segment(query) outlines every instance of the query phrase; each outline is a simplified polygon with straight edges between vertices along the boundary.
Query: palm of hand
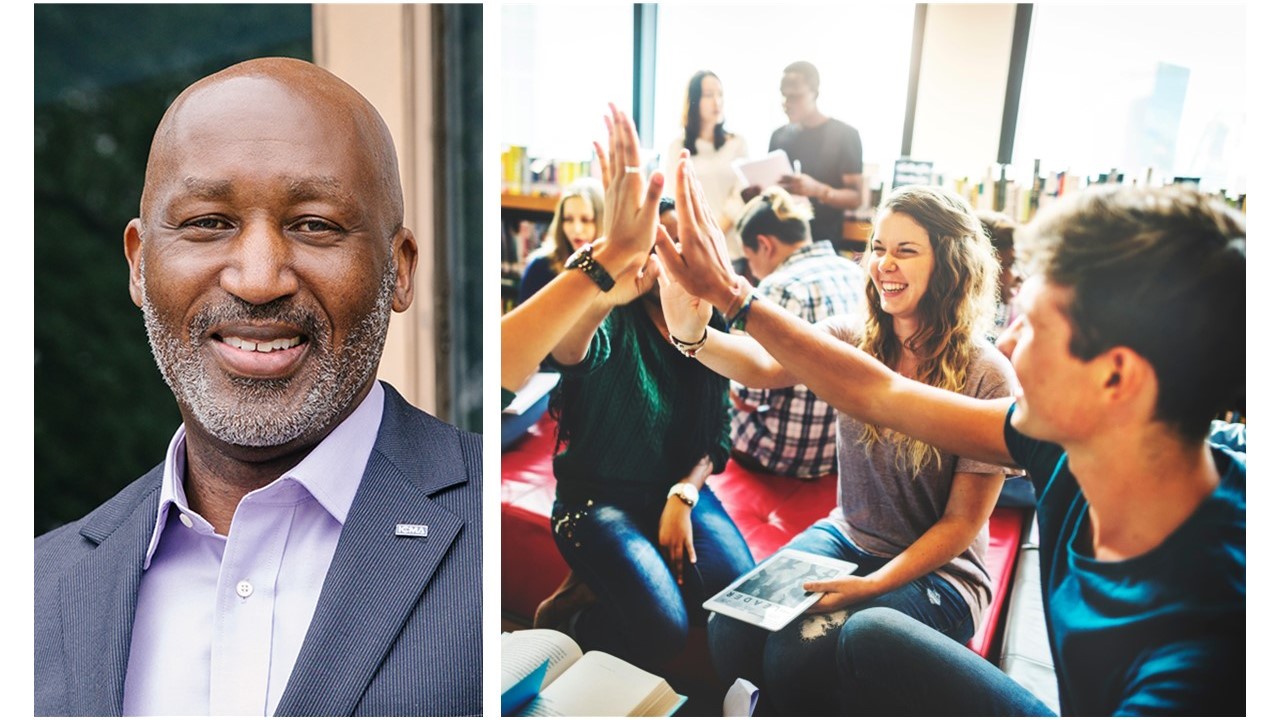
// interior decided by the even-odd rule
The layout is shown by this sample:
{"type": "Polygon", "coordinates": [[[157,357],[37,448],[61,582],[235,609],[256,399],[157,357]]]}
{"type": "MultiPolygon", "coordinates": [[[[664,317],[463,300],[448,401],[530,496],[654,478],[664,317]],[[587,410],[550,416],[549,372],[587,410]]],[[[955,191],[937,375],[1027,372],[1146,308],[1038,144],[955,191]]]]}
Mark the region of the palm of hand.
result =
{"type": "Polygon", "coordinates": [[[710,303],[686,291],[683,286],[676,282],[661,283],[660,296],[664,316],[670,332],[675,336],[695,343],[710,320],[713,308],[710,303]]]}

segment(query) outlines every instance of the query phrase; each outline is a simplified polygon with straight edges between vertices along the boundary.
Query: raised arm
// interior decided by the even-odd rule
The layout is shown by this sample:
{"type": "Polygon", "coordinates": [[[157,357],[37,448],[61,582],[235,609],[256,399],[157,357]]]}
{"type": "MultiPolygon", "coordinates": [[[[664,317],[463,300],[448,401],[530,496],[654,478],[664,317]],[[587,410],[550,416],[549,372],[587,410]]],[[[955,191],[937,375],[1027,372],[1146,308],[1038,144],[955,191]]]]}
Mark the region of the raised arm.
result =
{"type": "MultiPolygon", "coordinates": [[[[864,422],[888,427],[960,456],[1003,465],[1013,464],[1003,438],[1004,421],[1011,399],[978,400],[901,377],[869,355],[817,329],[769,301],[758,298],[747,309],[745,329],[762,347],[797,379],[830,405],[864,422]]],[[[749,299],[750,286],[731,269],[720,231],[695,202],[700,192],[690,164],[683,161],[677,168],[677,212],[680,246],[660,234],[657,249],[667,275],[690,293],[710,303],[732,317],[749,299]]]]}
{"type": "Polygon", "coordinates": [[[577,314],[578,319],[559,341],[551,352],[552,357],[563,366],[575,365],[584,359],[596,330],[614,308],[627,304],[639,297],[651,288],[655,279],[651,271],[643,266],[633,271],[629,271],[616,277],[614,287],[607,293],[596,293],[595,297],[587,303],[586,309],[577,314]]]}
{"type": "MultiPolygon", "coordinates": [[[[561,274],[526,301],[501,318],[501,386],[511,391],[520,388],[537,369],[542,362],[603,295],[598,286],[583,272],[561,274]]],[[[596,254],[597,260],[613,277],[624,275],[632,265],[620,265],[619,257],[602,247],[596,254]]]]}
{"type": "MultiPolygon", "coordinates": [[[[653,243],[662,179],[656,172],[646,183],[639,172],[639,141],[634,125],[627,115],[610,104],[610,114],[606,116],[610,145],[609,156],[601,155],[602,172],[606,175],[606,193],[603,225],[606,236],[593,245],[595,259],[620,285],[624,278],[633,278],[644,262],[653,243]]],[[[502,318],[501,329],[502,387],[512,391],[523,385],[543,361],[579,323],[604,295],[596,284],[581,271],[561,274],[541,290],[502,318]]]]}
{"type": "MultiPolygon", "coordinates": [[[[798,381],[755,340],[747,336],[729,334],[707,327],[712,311],[711,304],[690,294],[679,284],[671,281],[664,273],[660,259],[656,257],[649,262],[655,269],[660,288],[663,311],[670,335],[688,343],[697,343],[705,334],[706,342],[696,353],[695,358],[714,372],[752,388],[768,389],[795,385],[798,381]]],[[[659,234],[664,236],[665,232],[660,226],[659,234]]]]}
{"type": "Polygon", "coordinates": [[[865,422],[890,428],[960,456],[1002,465],[1013,465],[1004,438],[1004,421],[1012,399],[979,400],[902,377],[864,352],[820,332],[767,300],[757,300],[751,305],[746,330],[776,359],[820,398],[839,410],[865,422]]]}

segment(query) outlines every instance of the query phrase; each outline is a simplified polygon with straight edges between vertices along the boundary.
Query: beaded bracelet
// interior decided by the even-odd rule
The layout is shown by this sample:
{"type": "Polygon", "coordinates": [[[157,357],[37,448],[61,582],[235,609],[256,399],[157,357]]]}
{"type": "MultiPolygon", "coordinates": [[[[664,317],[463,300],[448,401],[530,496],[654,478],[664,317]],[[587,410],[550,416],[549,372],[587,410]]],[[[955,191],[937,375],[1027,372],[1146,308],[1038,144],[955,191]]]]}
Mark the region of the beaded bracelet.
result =
{"type": "Polygon", "coordinates": [[[679,339],[672,335],[669,337],[671,342],[679,352],[690,358],[694,358],[698,352],[704,347],[708,340],[709,334],[707,328],[704,328],[704,333],[699,341],[691,343],[679,339]]]}

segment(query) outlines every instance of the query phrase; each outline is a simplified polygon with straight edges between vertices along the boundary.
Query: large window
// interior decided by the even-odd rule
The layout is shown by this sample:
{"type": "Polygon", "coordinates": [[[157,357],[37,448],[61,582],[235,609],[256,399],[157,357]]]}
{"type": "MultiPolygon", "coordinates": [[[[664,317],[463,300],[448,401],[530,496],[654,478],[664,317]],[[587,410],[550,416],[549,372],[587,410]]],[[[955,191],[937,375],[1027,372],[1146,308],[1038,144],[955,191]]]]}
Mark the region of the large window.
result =
{"type": "Polygon", "coordinates": [[[820,72],[819,109],[857,128],[862,136],[864,163],[878,163],[883,177],[892,171],[893,161],[899,157],[909,75],[914,9],[911,4],[787,5],[659,5],[655,110],[655,146],[663,152],[682,129],[681,114],[688,81],[695,71],[709,68],[721,78],[725,95],[726,128],[745,137],[752,156],[765,154],[772,131],[788,122],[781,108],[780,83],[784,66],[801,59],[815,64],[820,72]]]}
{"type": "Polygon", "coordinates": [[[1091,176],[1117,170],[1129,178],[1145,179],[1149,167],[1157,184],[1178,177],[1199,177],[1202,190],[1245,193],[1245,6],[1161,6],[1156,14],[1152,6],[1072,5],[1035,5],[1013,156],[1020,177],[1029,176],[1032,163],[1039,158],[1043,169],[1091,176]]]}
{"type": "MultiPolygon", "coordinates": [[[[820,109],[858,128],[864,142],[864,161],[888,169],[899,155],[909,71],[914,6],[899,4],[873,7],[676,5],[662,4],[658,8],[653,149],[663,152],[681,131],[681,113],[688,80],[699,69],[712,69],[723,81],[726,100],[726,128],[743,136],[754,156],[766,152],[771,131],[786,123],[779,90],[783,67],[796,60],[813,62],[821,72],[820,109]]],[[[508,5],[502,9],[502,143],[526,146],[531,156],[575,160],[590,157],[590,140],[604,135],[601,116],[609,100],[630,111],[635,71],[633,60],[634,32],[633,5],[586,6],[508,5]]]]}
{"type": "Polygon", "coordinates": [[[605,138],[603,119],[609,101],[630,112],[633,76],[633,6],[626,4],[594,6],[507,5],[502,8],[502,123],[501,142],[526,147],[530,156],[566,160],[588,160],[592,155],[591,141],[605,138]]]}

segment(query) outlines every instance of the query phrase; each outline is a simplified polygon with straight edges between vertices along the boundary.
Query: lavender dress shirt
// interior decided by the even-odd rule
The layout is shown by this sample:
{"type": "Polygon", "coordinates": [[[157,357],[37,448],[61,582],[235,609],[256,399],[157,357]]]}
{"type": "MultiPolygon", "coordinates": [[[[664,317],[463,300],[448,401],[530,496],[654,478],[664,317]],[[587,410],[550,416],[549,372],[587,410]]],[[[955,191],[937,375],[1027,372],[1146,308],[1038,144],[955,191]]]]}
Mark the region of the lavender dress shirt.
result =
{"type": "Polygon", "coordinates": [[[123,708],[125,715],[272,715],[286,686],[313,615],[329,565],[378,433],[385,396],[380,383],[376,383],[358,408],[297,465],[270,484],[245,495],[235,511],[228,536],[219,536],[208,522],[189,508],[183,485],[185,474],[185,430],[179,427],[166,454],[156,526],[144,562],[125,681],[123,708]]]}

